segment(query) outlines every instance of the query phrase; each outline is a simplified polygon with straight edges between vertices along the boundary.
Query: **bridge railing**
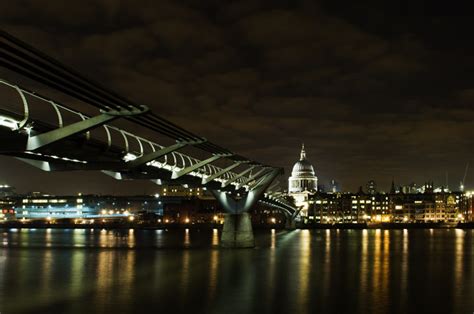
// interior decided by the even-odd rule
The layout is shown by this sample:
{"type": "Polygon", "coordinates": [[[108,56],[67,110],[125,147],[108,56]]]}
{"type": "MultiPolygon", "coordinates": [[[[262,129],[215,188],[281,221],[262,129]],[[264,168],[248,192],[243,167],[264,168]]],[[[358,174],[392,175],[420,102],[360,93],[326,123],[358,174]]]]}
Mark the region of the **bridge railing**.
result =
{"type": "MultiPolygon", "coordinates": [[[[25,153],[39,154],[49,150],[49,155],[61,151],[57,146],[46,146],[72,136],[85,133],[87,139],[100,138],[111,151],[117,149],[113,154],[114,161],[123,161],[135,169],[140,169],[145,166],[163,168],[173,172],[171,180],[187,175],[201,177],[203,186],[213,181],[222,182],[222,188],[232,185],[239,189],[243,187],[256,189],[273,172],[281,169],[258,163],[211,142],[200,136],[173,123],[149,110],[147,106],[130,100],[103,86],[98,82],[94,82],[75,70],[0,29],[0,67],[37,83],[72,99],[74,105],[78,101],[89,109],[101,110],[101,114],[93,113],[93,117],[70,108],[12,84],[6,85],[17,92],[21,100],[16,110],[18,119],[11,117],[0,117],[0,124],[24,132],[30,132],[34,136],[29,136],[25,153]],[[134,134],[136,125],[155,135],[163,136],[175,144],[164,147],[165,141],[160,140],[160,144],[134,134]],[[133,123],[127,130],[109,124],[120,115],[122,121],[133,123]],[[49,114],[43,119],[34,119],[32,110],[36,112],[46,104],[49,114]],[[52,131],[38,133],[45,121],[52,131]],[[39,104],[30,106],[30,100],[39,104]],[[203,154],[210,157],[200,160],[203,154]],[[71,119],[78,122],[67,124],[71,119]],[[187,152],[196,149],[192,154],[187,152]],[[36,126],[30,122],[37,122],[36,126]]],[[[62,152],[74,156],[73,148],[62,152]]]]}
{"type": "MultiPolygon", "coordinates": [[[[15,131],[25,131],[29,133],[35,130],[35,122],[40,121],[54,128],[60,128],[67,125],[65,115],[73,116],[67,119],[70,123],[87,119],[91,117],[69,107],[1,79],[0,80],[0,93],[4,102],[0,105],[9,113],[0,114],[0,125],[8,127],[15,131]],[[32,110],[37,108],[32,108],[33,103],[37,106],[43,106],[42,110],[32,110]],[[15,103],[13,95],[17,96],[15,103]],[[9,97],[4,96],[9,93],[9,97]],[[51,109],[48,111],[44,108],[51,109]]],[[[164,146],[148,139],[131,133],[125,130],[109,124],[104,124],[96,129],[85,133],[87,141],[93,138],[102,142],[109,148],[115,147],[121,150],[123,154],[123,161],[128,162],[136,159],[146,154],[164,148],[164,146]],[[99,136],[100,129],[105,136],[99,136]]],[[[158,160],[151,161],[146,165],[173,171],[180,170],[198,164],[201,160],[176,151],[165,155],[158,160]]],[[[188,174],[204,178],[220,172],[223,168],[211,164],[207,164],[188,174]]],[[[228,171],[214,181],[223,182],[237,176],[236,172],[228,171]]],[[[230,184],[237,186],[248,180],[249,176],[242,176],[230,184]]],[[[37,152],[34,154],[42,154],[37,152]]]]}

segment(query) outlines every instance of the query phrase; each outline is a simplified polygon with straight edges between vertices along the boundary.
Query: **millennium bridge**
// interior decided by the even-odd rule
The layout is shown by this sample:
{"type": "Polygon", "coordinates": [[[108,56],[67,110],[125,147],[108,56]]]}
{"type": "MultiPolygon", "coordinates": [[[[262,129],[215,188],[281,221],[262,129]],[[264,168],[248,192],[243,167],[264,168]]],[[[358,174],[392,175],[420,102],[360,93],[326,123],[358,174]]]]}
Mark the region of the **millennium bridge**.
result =
{"type": "Polygon", "coordinates": [[[0,154],[10,156],[45,171],[99,171],[118,180],[149,180],[157,184],[178,184],[191,187],[200,186],[209,189],[226,212],[220,244],[225,247],[254,247],[254,240],[252,226],[248,212],[258,201],[282,211],[287,218],[287,227],[293,227],[300,211],[280,193],[277,178],[283,174],[283,169],[260,163],[230,151],[163,118],[155,113],[146,105],[134,102],[104,87],[22,41],[5,32],[0,30],[0,67],[8,77],[25,79],[34,86],[34,90],[0,77],[0,154]],[[37,90],[53,92],[62,99],[68,99],[67,104],[42,95],[37,90]]]}

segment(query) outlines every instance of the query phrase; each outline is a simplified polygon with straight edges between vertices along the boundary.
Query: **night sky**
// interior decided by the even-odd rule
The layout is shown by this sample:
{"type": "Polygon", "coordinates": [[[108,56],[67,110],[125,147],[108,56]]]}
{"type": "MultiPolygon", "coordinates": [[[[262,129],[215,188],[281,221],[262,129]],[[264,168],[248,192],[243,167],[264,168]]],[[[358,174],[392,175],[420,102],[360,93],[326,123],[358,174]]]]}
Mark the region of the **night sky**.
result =
{"type": "MultiPolygon", "coordinates": [[[[474,64],[473,17],[460,15],[465,8],[446,8],[410,4],[406,6],[384,5],[383,1],[361,2],[321,1],[151,1],[147,4],[134,1],[24,1],[0,1],[0,28],[23,40],[131,99],[148,105],[156,113],[241,155],[285,169],[284,185],[294,162],[298,159],[301,142],[306,144],[308,159],[312,162],[321,183],[327,185],[330,179],[336,179],[344,190],[355,190],[373,178],[383,190],[388,190],[393,176],[397,185],[434,180],[436,185],[444,184],[447,171],[451,188],[457,187],[474,152],[474,64]]],[[[119,182],[98,173],[44,173],[9,157],[0,157],[0,182],[16,186],[19,192],[40,191],[54,193],[152,193],[156,186],[147,182],[119,182]]],[[[469,171],[466,182],[467,188],[474,188],[474,171],[469,171]]]]}

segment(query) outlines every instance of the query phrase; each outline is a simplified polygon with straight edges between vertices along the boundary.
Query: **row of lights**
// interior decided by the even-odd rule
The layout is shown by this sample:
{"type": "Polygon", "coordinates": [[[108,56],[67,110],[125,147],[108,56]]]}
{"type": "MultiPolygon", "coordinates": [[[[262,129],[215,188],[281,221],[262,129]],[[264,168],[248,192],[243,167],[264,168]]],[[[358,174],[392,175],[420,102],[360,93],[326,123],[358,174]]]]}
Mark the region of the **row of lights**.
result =
{"type": "MultiPolygon", "coordinates": [[[[163,219],[165,220],[159,219],[156,221],[159,223],[165,222],[163,223],[170,223],[170,220],[168,219],[163,219]]],[[[185,223],[187,224],[191,222],[191,219],[188,217],[187,216],[184,220],[185,223]]],[[[216,215],[213,216],[213,221],[216,222],[219,220],[219,217],[216,215]]]]}

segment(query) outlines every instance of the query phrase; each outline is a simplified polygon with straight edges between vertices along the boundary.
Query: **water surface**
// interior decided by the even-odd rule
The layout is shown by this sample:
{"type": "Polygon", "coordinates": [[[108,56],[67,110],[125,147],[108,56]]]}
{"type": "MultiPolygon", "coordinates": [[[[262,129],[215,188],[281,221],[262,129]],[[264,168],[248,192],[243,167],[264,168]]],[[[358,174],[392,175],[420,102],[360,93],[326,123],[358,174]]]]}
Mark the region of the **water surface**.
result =
{"type": "Polygon", "coordinates": [[[420,313],[474,313],[474,255],[472,230],[304,230],[286,231],[272,230],[256,232],[256,249],[220,249],[218,230],[163,230],[143,231],[137,230],[115,231],[95,230],[14,229],[1,231],[2,245],[0,249],[0,310],[1,314],[16,313],[130,313],[135,312],[158,313],[420,313]]]}

